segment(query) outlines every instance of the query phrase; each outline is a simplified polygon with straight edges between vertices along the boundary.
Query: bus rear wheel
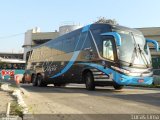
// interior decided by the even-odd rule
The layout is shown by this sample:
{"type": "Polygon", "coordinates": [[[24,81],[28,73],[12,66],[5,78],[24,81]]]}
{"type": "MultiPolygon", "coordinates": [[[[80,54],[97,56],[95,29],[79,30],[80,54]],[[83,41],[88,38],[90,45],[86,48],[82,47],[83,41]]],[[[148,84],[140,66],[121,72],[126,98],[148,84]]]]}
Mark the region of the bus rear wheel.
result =
{"type": "Polygon", "coordinates": [[[38,75],[37,78],[37,86],[42,87],[46,87],[47,85],[44,81],[42,75],[38,75]]]}
{"type": "Polygon", "coordinates": [[[23,74],[22,82],[24,85],[25,82],[25,78],[23,74]]]}
{"type": "Polygon", "coordinates": [[[94,78],[91,72],[87,72],[84,77],[85,81],[86,89],[89,90],[95,90],[94,78]]]}
{"type": "Polygon", "coordinates": [[[113,85],[113,86],[116,90],[120,90],[123,89],[124,86],[122,85],[120,85],[114,82],[113,85]]]}

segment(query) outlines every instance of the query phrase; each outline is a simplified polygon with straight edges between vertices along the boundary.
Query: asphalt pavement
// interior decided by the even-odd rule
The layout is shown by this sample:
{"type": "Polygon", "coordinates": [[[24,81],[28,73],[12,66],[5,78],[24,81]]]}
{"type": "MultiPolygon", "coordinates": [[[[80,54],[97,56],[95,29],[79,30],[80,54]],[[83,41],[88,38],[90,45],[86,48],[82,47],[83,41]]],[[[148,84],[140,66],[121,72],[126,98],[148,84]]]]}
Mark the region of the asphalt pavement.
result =
{"type": "Polygon", "coordinates": [[[83,114],[102,115],[100,114],[107,115],[113,115],[111,114],[121,115],[128,114],[126,115],[143,114],[156,114],[160,115],[160,88],[152,88],[130,87],[125,87],[124,89],[120,90],[115,90],[111,87],[97,87],[95,91],[88,91],[86,90],[84,85],[74,84],[70,84],[65,87],[59,88],[55,87],[51,85],[47,87],[34,87],[30,84],[22,84],[21,87],[26,91],[28,95],[24,98],[25,101],[28,105],[30,109],[30,114],[83,114]]]}

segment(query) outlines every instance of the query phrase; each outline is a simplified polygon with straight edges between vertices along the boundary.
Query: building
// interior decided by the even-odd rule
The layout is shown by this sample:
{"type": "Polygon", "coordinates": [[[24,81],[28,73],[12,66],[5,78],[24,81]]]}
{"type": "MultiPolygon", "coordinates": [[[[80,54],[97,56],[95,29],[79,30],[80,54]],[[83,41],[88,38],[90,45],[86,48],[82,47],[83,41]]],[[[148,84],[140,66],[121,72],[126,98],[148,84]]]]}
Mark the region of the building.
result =
{"type": "MultiPolygon", "coordinates": [[[[145,38],[154,39],[152,40],[157,40],[159,43],[160,46],[160,27],[149,27],[147,28],[138,28],[138,30],[140,30],[142,32],[145,37],[145,38]]],[[[150,47],[152,55],[153,56],[160,56],[160,52],[156,52],[153,50],[153,46],[151,43],[150,47]]]]}
{"type": "MultiPolygon", "coordinates": [[[[154,39],[152,40],[157,40],[159,44],[160,47],[160,27],[147,27],[145,28],[138,28],[138,30],[139,30],[144,34],[145,38],[154,39]]],[[[151,52],[152,58],[152,64],[154,69],[159,69],[160,67],[160,51],[158,52],[157,52],[153,49],[153,45],[151,44],[149,44],[151,52]]],[[[160,72],[158,73],[156,74],[160,74],[160,72]]]]}
{"type": "Polygon", "coordinates": [[[1,53],[3,52],[0,53],[0,58],[9,59],[23,59],[23,53],[3,53],[5,52],[1,53]]]}

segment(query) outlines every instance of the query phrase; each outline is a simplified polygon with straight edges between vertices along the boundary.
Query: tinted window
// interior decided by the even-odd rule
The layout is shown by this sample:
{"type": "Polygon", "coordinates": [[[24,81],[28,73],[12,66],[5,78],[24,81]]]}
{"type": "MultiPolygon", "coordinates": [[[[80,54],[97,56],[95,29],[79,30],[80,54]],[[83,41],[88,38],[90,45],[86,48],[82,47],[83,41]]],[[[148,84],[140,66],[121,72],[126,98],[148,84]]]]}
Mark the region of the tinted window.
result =
{"type": "Polygon", "coordinates": [[[70,37],[71,45],[69,46],[70,50],[69,52],[73,52],[75,48],[75,45],[76,41],[75,37],[72,37],[71,39],[70,37]]]}
{"type": "Polygon", "coordinates": [[[0,69],[24,69],[25,68],[25,64],[23,63],[0,63],[0,69]]]}
{"type": "Polygon", "coordinates": [[[92,41],[91,36],[92,35],[88,34],[87,39],[86,39],[84,44],[83,49],[87,48],[91,48],[92,44],[91,46],[92,41]]]}
{"type": "Polygon", "coordinates": [[[72,38],[70,38],[63,40],[63,49],[66,53],[73,52],[75,47],[75,40],[73,36],[72,38]]]}
{"type": "Polygon", "coordinates": [[[76,45],[77,43],[76,47],[77,46],[76,50],[81,50],[84,44],[84,42],[87,36],[86,37],[87,33],[88,32],[83,32],[85,33],[81,33],[80,37],[78,39],[76,45]]]}
{"type": "Polygon", "coordinates": [[[63,54],[62,53],[62,40],[56,40],[53,44],[53,48],[57,51],[57,55],[63,54]]]}
{"type": "Polygon", "coordinates": [[[91,31],[96,42],[98,48],[101,49],[100,46],[102,45],[101,36],[100,34],[107,32],[110,32],[111,31],[110,26],[111,25],[95,25],[95,28],[94,25],[91,31]]]}

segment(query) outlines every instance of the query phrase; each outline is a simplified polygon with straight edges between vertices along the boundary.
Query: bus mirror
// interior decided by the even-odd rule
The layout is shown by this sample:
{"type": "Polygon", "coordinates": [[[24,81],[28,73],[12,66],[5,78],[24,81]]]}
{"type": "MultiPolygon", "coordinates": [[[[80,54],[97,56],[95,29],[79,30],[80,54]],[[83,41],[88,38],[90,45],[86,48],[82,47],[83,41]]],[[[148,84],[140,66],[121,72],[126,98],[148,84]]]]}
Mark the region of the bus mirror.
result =
{"type": "Polygon", "coordinates": [[[148,43],[150,43],[154,44],[154,46],[157,52],[158,50],[159,52],[159,45],[157,41],[156,40],[146,39],[147,44],[148,43]]]}
{"type": "Polygon", "coordinates": [[[105,36],[109,35],[107,36],[113,36],[115,38],[117,46],[121,46],[121,36],[116,32],[108,32],[100,34],[105,36]]]}

